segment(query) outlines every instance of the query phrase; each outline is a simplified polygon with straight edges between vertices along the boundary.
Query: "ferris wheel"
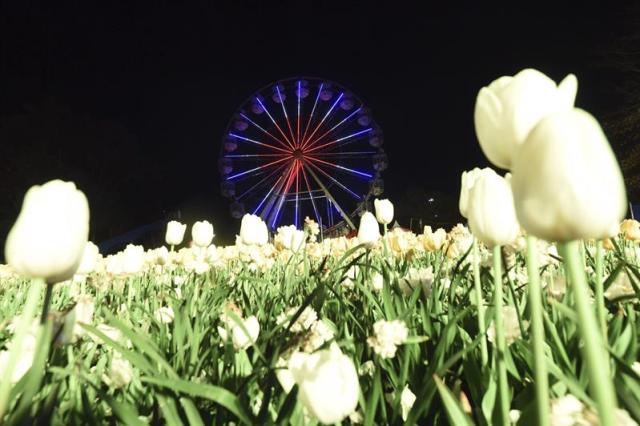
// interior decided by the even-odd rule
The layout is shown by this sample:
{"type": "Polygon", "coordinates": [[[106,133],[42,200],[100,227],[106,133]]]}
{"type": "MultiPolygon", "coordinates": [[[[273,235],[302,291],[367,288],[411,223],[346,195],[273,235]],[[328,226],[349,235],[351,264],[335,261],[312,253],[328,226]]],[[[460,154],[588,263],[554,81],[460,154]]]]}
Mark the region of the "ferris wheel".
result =
{"type": "Polygon", "coordinates": [[[335,82],[313,78],[292,78],[275,82],[255,92],[234,113],[224,134],[219,163],[222,195],[232,200],[230,207],[232,217],[239,218],[246,213],[258,214],[272,231],[281,225],[293,224],[300,229],[306,216],[315,220],[326,233],[348,227],[355,229],[354,218],[368,206],[371,196],[380,196],[384,188],[381,172],[387,168],[388,160],[382,148],[383,133],[372,117],[371,112],[356,95],[335,82]]]}

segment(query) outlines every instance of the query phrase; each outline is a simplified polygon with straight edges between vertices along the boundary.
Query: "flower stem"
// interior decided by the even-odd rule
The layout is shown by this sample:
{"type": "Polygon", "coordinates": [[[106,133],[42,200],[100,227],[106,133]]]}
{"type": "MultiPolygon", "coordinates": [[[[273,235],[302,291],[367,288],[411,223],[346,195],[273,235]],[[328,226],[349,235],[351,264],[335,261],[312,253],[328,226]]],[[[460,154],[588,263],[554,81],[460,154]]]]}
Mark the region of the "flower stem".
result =
{"type": "Polygon", "coordinates": [[[595,287],[596,305],[596,313],[603,337],[605,342],[607,341],[606,312],[604,302],[603,276],[604,272],[604,253],[602,240],[596,240],[596,257],[595,261],[596,279],[595,287]]]}
{"type": "Polygon", "coordinates": [[[531,335],[534,364],[534,381],[536,396],[537,424],[541,426],[549,426],[549,399],[548,378],[545,357],[545,342],[543,316],[542,295],[542,291],[540,283],[539,270],[535,237],[531,236],[527,236],[527,267],[529,279],[529,294],[531,318],[531,335]]]}
{"type": "Polygon", "coordinates": [[[485,367],[488,363],[488,351],[486,337],[486,329],[484,313],[485,313],[480,276],[480,265],[479,252],[476,239],[474,237],[473,246],[473,272],[475,288],[479,332],[485,336],[481,340],[480,345],[482,366],[485,367]]]}
{"type": "Polygon", "coordinates": [[[499,413],[500,417],[500,424],[505,425],[510,425],[510,420],[509,415],[510,407],[509,394],[505,356],[506,346],[505,337],[502,319],[503,293],[501,256],[501,249],[499,245],[493,246],[493,267],[494,289],[494,301],[495,313],[494,318],[496,342],[496,351],[495,351],[497,371],[499,413]]]}
{"type": "Polygon", "coordinates": [[[52,297],[53,289],[53,285],[51,284],[46,284],[45,289],[45,293],[40,320],[40,324],[45,324],[47,320],[49,310],[52,297]]]}
{"type": "Polygon", "coordinates": [[[582,350],[586,365],[585,367],[589,376],[589,386],[596,403],[602,426],[611,426],[615,425],[614,416],[614,411],[617,405],[615,392],[610,374],[609,356],[606,350],[598,324],[589,300],[588,286],[584,269],[582,265],[579,246],[582,242],[574,240],[562,244],[561,248],[565,263],[565,268],[573,289],[574,301],[578,319],[578,327],[583,343],[582,350]]]}

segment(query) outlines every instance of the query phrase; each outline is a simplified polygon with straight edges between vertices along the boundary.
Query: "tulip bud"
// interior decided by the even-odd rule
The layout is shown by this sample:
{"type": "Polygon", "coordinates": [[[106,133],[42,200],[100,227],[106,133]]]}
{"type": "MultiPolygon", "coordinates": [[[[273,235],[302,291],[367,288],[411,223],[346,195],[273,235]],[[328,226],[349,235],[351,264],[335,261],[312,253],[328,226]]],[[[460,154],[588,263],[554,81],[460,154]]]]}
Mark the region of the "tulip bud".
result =
{"type": "Polygon", "coordinates": [[[212,241],[214,236],[214,232],[212,224],[205,220],[196,222],[192,227],[192,239],[196,246],[205,248],[209,246],[212,241]]]}
{"type": "Polygon", "coordinates": [[[176,221],[171,221],[167,223],[167,228],[165,236],[165,240],[167,244],[173,246],[181,244],[183,240],[187,225],[176,221]]]}
{"type": "Polygon", "coordinates": [[[379,226],[377,221],[373,214],[369,212],[364,212],[360,220],[360,225],[358,231],[358,240],[361,244],[365,244],[370,246],[376,244],[380,238],[379,226]]]}
{"type": "Polygon", "coordinates": [[[511,187],[507,181],[490,169],[486,169],[477,179],[471,191],[469,198],[469,226],[474,235],[489,248],[499,245],[509,244],[515,241],[519,234],[520,227],[516,217],[511,187]]]}
{"type": "Polygon", "coordinates": [[[491,162],[499,168],[511,169],[515,149],[522,144],[533,127],[547,114],[570,110],[573,107],[577,90],[577,80],[573,74],[569,74],[559,85],[542,73],[533,69],[524,69],[514,76],[500,77],[488,86],[481,89],[477,97],[474,114],[474,120],[477,137],[484,153],[491,162]]]}
{"type": "Polygon", "coordinates": [[[375,213],[377,221],[385,226],[392,222],[394,215],[394,207],[392,203],[387,199],[380,200],[376,198],[374,201],[375,213]]]}
{"type": "Polygon", "coordinates": [[[244,245],[256,245],[261,246],[267,244],[269,235],[266,224],[260,217],[255,215],[245,214],[241,220],[240,239],[244,245]]]}
{"type": "Polygon", "coordinates": [[[333,343],[329,349],[317,351],[310,355],[294,358],[300,362],[289,362],[289,368],[299,388],[298,396],[308,411],[321,422],[327,424],[338,423],[354,411],[357,407],[359,391],[359,383],[357,371],[351,358],[343,354],[337,344],[333,343]]]}
{"type": "Polygon", "coordinates": [[[623,177],[613,152],[597,120],[587,112],[579,109],[548,115],[537,125],[520,148],[514,162],[512,182],[515,205],[518,219],[527,232],[537,237],[551,241],[567,241],[577,239],[604,239],[616,233],[627,208],[627,204],[623,177]]]}
{"type": "Polygon", "coordinates": [[[6,240],[5,253],[7,263],[19,274],[34,278],[42,278],[50,284],[70,279],[78,269],[88,237],[89,229],[89,207],[85,195],[77,189],[74,183],[54,180],[39,186],[33,186],[26,193],[21,211],[6,240]]]}

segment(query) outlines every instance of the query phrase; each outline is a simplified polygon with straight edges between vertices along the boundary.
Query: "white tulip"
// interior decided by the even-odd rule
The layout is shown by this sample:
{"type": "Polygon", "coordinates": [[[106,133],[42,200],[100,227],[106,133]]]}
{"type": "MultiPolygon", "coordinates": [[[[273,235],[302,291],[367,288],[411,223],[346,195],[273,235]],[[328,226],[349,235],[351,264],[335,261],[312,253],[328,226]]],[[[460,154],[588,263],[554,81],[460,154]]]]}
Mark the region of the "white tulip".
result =
{"type": "Polygon", "coordinates": [[[608,237],[616,233],[627,208],[627,202],[623,177],[613,152],[600,126],[594,117],[579,108],[570,111],[549,115],[538,124],[520,148],[514,162],[512,182],[515,205],[518,219],[526,231],[532,235],[550,241],[567,241],[577,239],[600,239],[608,237]]]}
{"type": "Polygon", "coordinates": [[[333,343],[329,349],[321,350],[307,356],[302,357],[297,366],[290,363],[289,367],[299,388],[298,397],[310,414],[318,419],[321,423],[330,424],[339,422],[352,413],[357,407],[359,391],[359,383],[357,371],[351,358],[343,354],[337,344],[333,343]]]}
{"type": "Polygon", "coordinates": [[[65,314],[63,331],[60,337],[60,343],[64,344],[73,343],[79,338],[87,334],[87,332],[80,324],[92,325],[95,310],[95,304],[92,296],[86,295],[81,295],[78,299],[73,309],[66,315],[65,314]]]}
{"type": "Polygon", "coordinates": [[[243,244],[263,246],[268,243],[268,230],[265,222],[260,217],[255,215],[245,214],[241,220],[240,239],[243,244]]]}
{"type": "Polygon", "coordinates": [[[529,133],[538,122],[548,114],[569,110],[573,107],[577,90],[577,78],[571,73],[558,85],[543,73],[533,69],[524,69],[514,76],[501,77],[479,91],[475,105],[474,120],[477,137],[484,153],[491,162],[498,167],[508,169],[512,167],[514,153],[517,147],[523,143],[529,133]]]}
{"type": "Polygon", "coordinates": [[[477,179],[471,191],[469,198],[469,227],[474,235],[489,248],[499,245],[510,244],[516,240],[520,231],[520,226],[516,217],[511,187],[507,181],[490,169],[486,169],[477,179]]]}
{"type": "MultiPolygon", "coordinates": [[[[413,406],[417,398],[415,394],[411,391],[408,385],[406,385],[403,390],[400,397],[400,401],[401,415],[403,421],[406,421],[408,414],[413,406]]],[[[385,398],[390,404],[393,403],[395,395],[392,393],[385,394],[385,398]]]]}
{"type": "Polygon", "coordinates": [[[387,225],[393,221],[394,213],[394,207],[392,203],[387,199],[380,200],[375,198],[374,203],[375,211],[375,215],[377,220],[380,224],[387,225]]]}
{"type": "Polygon", "coordinates": [[[89,241],[85,244],[82,257],[80,264],[76,273],[78,274],[85,275],[89,274],[95,270],[98,261],[100,257],[99,249],[93,242],[89,241]]]}
{"type": "Polygon", "coordinates": [[[88,237],[89,229],[89,207],[85,195],[71,182],[64,182],[60,180],[53,180],[41,186],[33,186],[26,192],[21,211],[6,240],[5,255],[8,264],[18,273],[24,276],[43,279],[50,284],[70,279],[78,269],[88,237]]]}
{"type": "Polygon", "coordinates": [[[133,369],[130,363],[118,353],[112,358],[107,377],[106,375],[103,379],[107,384],[116,388],[120,388],[129,384],[133,378],[133,369]]]}
{"type": "Polygon", "coordinates": [[[194,223],[192,227],[192,237],[193,241],[196,246],[205,248],[209,246],[212,241],[214,236],[214,232],[212,224],[205,220],[206,221],[199,221],[194,223]]]}
{"type": "Polygon", "coordinates": [[[243,320],[244,330],[239,324],[235,323],[231,328],[231,336],[233,345],[236,350],[243,350],[248,348],[256,342],[259,335],[260,327],[258,320],[255,316],[251,316],[243,320]]]}
{"type": "Polygon", "coordinates": [[[173,322],[174,318],[175,315],[173,310],[172,307],[167,306],[163,306],[155,311],[155,318],[160,322],[164,324],[168,324],[172,322],[173,322]]]}
{"type": "Polygon", "coordinates": [[[469,195],[478,177],[483,173],[491,169],[487,168],[481,169],[477,167],[473,169],[468,171],[463,171],[461,178],[461,186],[459,202],[459,211],[463,217],[468,218],[468,205],[469,195]]]}
{"type": "Polygon", "coordinates": [[[173,246],[181,244],[183,240],[187,225],[181,223],[177,221],[168,222],[165,236],[165,240],[167,244],[173,246]]]}
{"type": "Polygon", "coordinates": [[[371,212],[365,212],[361,217],[357,236],[359,243],[364,244],[371,246],[376,244],[380,238],[379,225],[375,217],[371,212]]]}
{"type": "Polygon", "coordinates": [[[428,251],[431,252],[440,250],[444,245],[446,241],[447,235],[446,231],[442,228],[439,228],[434,232],[430,226],[424,226],[422,238],[423,248],[428,251]]]}
{"type": "Polygon", "coordinates": [[[293,224],[288,226],[283,226],[278,228],[276,238],[278,243],[282,245],[285,248],[293,251],[297,251],[301,248],[305,241],[306,236],[304,231],[297,229],[293,224]]]}
{"type": "Polygon", "coordinates": [[[128,244],[125,249],[121,254],[122,268],[122,272],[128,274],[135,274],[143,271],[145,264],[145,255],[144,248],[139,245],[128,244]]]}

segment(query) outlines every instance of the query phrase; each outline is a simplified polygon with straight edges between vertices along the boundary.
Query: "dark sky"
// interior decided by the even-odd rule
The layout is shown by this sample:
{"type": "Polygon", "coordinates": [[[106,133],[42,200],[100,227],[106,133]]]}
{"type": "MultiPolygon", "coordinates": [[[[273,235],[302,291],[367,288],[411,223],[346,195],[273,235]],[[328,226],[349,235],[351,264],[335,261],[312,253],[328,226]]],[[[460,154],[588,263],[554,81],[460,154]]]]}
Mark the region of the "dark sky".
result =
{"type": "MultiPolygon", "coordinates": [[[[390,167],[384,174],[387,198],[400,201],[411,188],[457,198],[461,170],[487,164],[474,137],[472,114],[477,91],[498,76],[512,74],[525,67],[536,67],[558,81],[571,71],[579,77],[578,105],[598,115],[608,114],[618,103],[615,74],[601,65],[609,47],[630,27],[632,9],[623,3],[605,2],[577,7],[517,2],[510,6],[464,5],[430,6],[431,2],[384,2],[394,7],[374,7],[371,2],[222,2],[196,1],[187,6],[132,5],[127,2],[77,2],[39,6],[29,2],[3,2],[0,10],[0,189],[3,202],[0,214],[0,242],[17,214],[24,191],[31,185],[57,177],[74,180],[86,192],[92,208],[92,239],[103,241],[180,209],[186,221],[205,217],[214,223],[221,244],[230,241],[239,224],[229,217],[227,200],[220,196],[217,166],[221,138],[231,114],[249,94],[272,81],[299,75],[320,76],[340,83],[356,92],[370,107],[383,130],[390,167]]],[[[413,213],[397,202],[397,216],[406,221],[413,213]]]]}

